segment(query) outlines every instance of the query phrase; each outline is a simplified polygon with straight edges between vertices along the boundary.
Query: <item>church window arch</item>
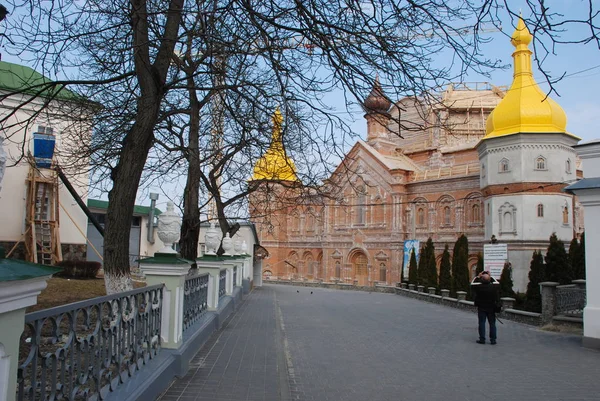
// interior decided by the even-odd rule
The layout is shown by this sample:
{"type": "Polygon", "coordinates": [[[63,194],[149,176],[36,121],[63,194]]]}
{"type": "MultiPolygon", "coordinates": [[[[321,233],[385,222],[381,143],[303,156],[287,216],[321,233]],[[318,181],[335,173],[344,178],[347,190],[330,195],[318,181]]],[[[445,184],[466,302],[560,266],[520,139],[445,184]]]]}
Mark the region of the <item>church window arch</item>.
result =
{"type": "Polygon", "coordinates": [[[545,157],[541,156],[538,156],[535,161],[535,169],[538,170],[545,170],[547,169],[546,165],[546,161],[545,157]]]}
{"type": "Polygon", "coordinates": [[[569,210],[567,206],[564,206],[562,211],[563,221],[563,225],[568,225],[569,223],[569,210]]]}
{"type": "Polygon", "coordinates": [[[544,216],[544,205],[540,203],[540,204],[537,205],[537,217],[543,218],[544,216]]]}
{"type": "Polygon", "coordinates": [[[379,281],[382,282],[387,282],[387,268],[385,263],[380,263],[379,276],[379,281]]]}
{"type": "Polygon", "coordinates": [[[481,171],[481,178],[485,178],[486,174],[486,169],[485,164],[482,164],[481,171]]]}
{"type": "Polygon", "coordinates": [[[444,225],[450,225],[451,223],[451,210],[449,206],[445,206],[444,209],[444,225]]]}
{"type": "Polygon", "coordinates": [[[339,279],[340,277],[341,279],[341,264],[339,260],[335,262],[335,277],[339,279]]]}
{"type": "Polygon", "coordinates": [[[439,226],[447,228],[454,226],[454,216],[455,202],[454,198],[449,195],[444,195],[439,198],[437,204],[437,208],[438,222],[439,226]]]}
{"type": "Polygon", "coordinates": [[[500,173],[509,172],[510,170],[509,160],[507,158],[503,158],[499,163],[499,171],[500,173]]]}
{"type": "Polygon", "coordinates": [[[569,159],[567,159],[565,165],[565,167],[566,173],[570,174],[571,172],[571,160],[569,159]]]}
{"type": "Polygon", "coordinates": [[[314,212],[310,207],[307,211],[306,215],[305,224],[305,228],[306,232],[314,232],[315,230],[315,217],[314,212]]]}
{"type": "Polygon", "coordinates": [[[480,223],[481,221],[481,214],[480,205],[478,204],[473,204],[471,209],[472,211],[472,222],[475,223],[480,223]]]}
{"type": "Polygon", "coordinates": [[[425,224],[425,211],[423,207],[419,207],[417,211],[417,225],[420,226],[424,226],[425,224]]]}
{"type": "Polygon", "coordinates": [[[291,227],[293,232],[298,232],[300,229],[300,217],[298,213],[296,212],[294,212],[291,217],[291,227]]]}
{"type": "Polygon", "coordinates": [[[356,215],[355,223],[359,225],[364,225],[366,221],[366,206],[367,200],[366,191],[364,185],[358,189],[358,194],[356,198],[357,200],[355,209],[356,215]]]}
{"type": "Polygon", "coordinates": [[[500,234],[517,234],[516,225],[516,216],[517,208],[509,202],[505,202],[499,209],[499,229],[500,234]]]}

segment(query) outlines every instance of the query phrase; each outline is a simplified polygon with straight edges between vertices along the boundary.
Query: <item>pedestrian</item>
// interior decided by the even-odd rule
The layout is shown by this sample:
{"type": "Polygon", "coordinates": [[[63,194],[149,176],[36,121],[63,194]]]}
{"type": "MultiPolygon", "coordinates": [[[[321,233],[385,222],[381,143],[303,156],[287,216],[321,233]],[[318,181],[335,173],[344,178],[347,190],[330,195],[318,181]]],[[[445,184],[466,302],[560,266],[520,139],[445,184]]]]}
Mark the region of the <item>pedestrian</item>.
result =
{"type": "Polygon", "coordinates": [[[471,283],[474,296],[474,303],[478,310],[478,324],[479,338],[476,342],[480,344],[485,344],[486,338],[486,319],[489,324],[489,337],[491,345],[495,345],[497,340],[496,319],[496,313],[500,311],[499,287],[499,282],[491,277],[488,271],[483,271],[471,283]]]}

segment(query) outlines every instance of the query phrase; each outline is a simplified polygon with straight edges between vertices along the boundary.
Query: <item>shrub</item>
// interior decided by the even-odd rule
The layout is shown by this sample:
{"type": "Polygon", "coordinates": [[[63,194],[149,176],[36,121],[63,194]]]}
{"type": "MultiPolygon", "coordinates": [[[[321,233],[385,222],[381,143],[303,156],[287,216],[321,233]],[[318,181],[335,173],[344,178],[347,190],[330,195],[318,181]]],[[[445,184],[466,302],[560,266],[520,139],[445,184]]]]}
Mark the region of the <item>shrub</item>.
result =
{"type": "Polygon", "coordinates": [[[544,258],[541,251],[534,251],[532,257],[529,274],[529,282],[527,286],[525,309],[534,312],[541,312],[541,295],[539,285],[540,282],[546,281],[546,275],[544,262],[544,258]]]}
{"type": "Polygon", "coordinates": [[[412,249],[411,252],[410,260],[409,265],[409,278],[408,276],[409,283],[413,284],[417,284],[417,264],[416,257],[414,249],[412,249]]]}
{"type": "Polygon", "coordinates": [[[453,285],[452,292],[454,295],[458,291],[464,291],[469,293],[470,289],[469,271],[468,264],[468,257],[469,253],[468,248],[468,238],[463,234],[458,239],[455,244],[452,257],[452,281],[453,285]]]}
{"type": "Polygon", "coordinates": [[[451,266],[449,248],[447,244],[446,245],[442,257],[440,267],[439,285],[440,289],[446,289],[450,290],[452,287],[451,266]]]}
{"type": "Polygon", "coordinates": [[[74,278],[95,278],[101,268],[101,264],[99,262],[89,261],[69,260],[65,260],[60,262],[56,264],[57,267],[61,267],[63,270],[55,275],[59,277],[74,278]]]}
{"type": "Polygon", "coordinates": [[[545,258],[547,279],[553,282],[557,282],[561,284],[570,284],[571,280],[569,276],[570,267],[569,265],[568,256],[563,242],[557,238],[556,234],[554,232],[550,238],[550,243],[545,258]]]}
{"type": "Polygon", "coordinates": [[[506,262],[501,273],[500,282],[500,291],[502,297],[509,297],[514,298],[515,294],[513,290],[512,268],[510,263],[506,262]]]}

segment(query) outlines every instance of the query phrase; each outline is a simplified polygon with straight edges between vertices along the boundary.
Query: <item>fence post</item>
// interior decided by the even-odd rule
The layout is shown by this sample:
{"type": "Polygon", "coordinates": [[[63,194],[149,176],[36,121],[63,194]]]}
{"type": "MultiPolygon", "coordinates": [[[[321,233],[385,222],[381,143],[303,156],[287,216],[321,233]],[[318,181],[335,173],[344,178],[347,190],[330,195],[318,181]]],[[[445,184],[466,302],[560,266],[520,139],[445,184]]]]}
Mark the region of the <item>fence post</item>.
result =
{"type": "Polygon", "coordinates": [[[514,308],[514,304],[516,301],[516,299],[515,298],[507,297],[502,297],[501,299],[502,309],[504,310],[508,309],[512,309],[514,308]]]}
{"type": "Polygon", "coordinates": [[[184,297],[185,287],[185,278],[191,266],[190,261],[180,258],[176,253],[156,253],[154,257],[144,259],[140,260],[140,269],[146,277],[146,281],[148,286],[164,283],[162,312],[161,323],[161,333],[162,347],[174,349],[179,348],[182,342],[183,334],[184,297]]]}
{"type": "Polygon", "coordinates": [[[432,295],[435,295],[436,291],[436,288],[434,287],[428,287],[428,293],[432,295]]]}
{"type": "Polygon", "coordinates": [[[556,311],[556,287],[560,284],[557,282],[540,282],[541,292],[541,318],[542,324],[550,323],[555,315],[556,311]]]}
{"type": "Polygon", "coordinates": [[[207,299],[208,304],[207,309],[209,311],[215,311],[218,309],[219,297],[219,276],[223,263],[222,259],[217,256],[205,255],[195,260],[200,274],[207,273],[209,274],[208,290],[207,299]]]}
{"type": "Polygon", "coordinates": [[[440,290],[442,298],[448,298],[450,295],[450,290],[446,289],[442,289],[440,290]]]}
{"type": "Polygon", "coordinates": [[[227,257],[223,262],[223,267],[227,269],[226,288],[226,295],[232,296],[233,292],[234,285],[233,281],[233,270],[237,263],[236,262],[232,257],[227,257]]]}
{"type": "Polygon", "coordinates": [[[418,285],[417,287],[417,291],[420,293],[422,293],[424,289],[424,286],[422,285],[418,285]]]}
{"type": "Polygon", "coordinates": [[[586,280],[584,279],[579,279],[575,280],[572,280],[572,283],[575,284],[576,284],[577,288],[582,289],[586,289],[586,280]]]}
{"type": "Polygon", "coordinates": [[[466,300],[466,298],[467,292],[463,291],[458,291],[456,292],[458,301],[462,301],[466,300]]]}
{"type": "Polygon", "coordinates": [[[25,323],[25,308],[37,304],[37,297],[47,285],[47,280],[55,273],[62,269],[17,260],[5,259],[5,249],[0,246],[0,401],[14,401],[16,396],[17,372],[18,367],[20,339],[25,323]]]}

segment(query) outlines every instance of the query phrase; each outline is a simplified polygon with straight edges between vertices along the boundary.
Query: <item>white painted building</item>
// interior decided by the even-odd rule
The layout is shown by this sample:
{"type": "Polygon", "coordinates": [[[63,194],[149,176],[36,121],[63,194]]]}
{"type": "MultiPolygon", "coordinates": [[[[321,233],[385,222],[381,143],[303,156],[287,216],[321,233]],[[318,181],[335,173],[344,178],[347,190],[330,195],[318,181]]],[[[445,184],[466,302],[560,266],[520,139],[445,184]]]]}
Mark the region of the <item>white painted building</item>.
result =
{"type": "MultiPolygon", "coordinates": [[[[6,168],[0,194],[0,243],[9,251],[18,244],[11,256],[25,258],[24,242],[27,230],[26,223],[28,176],[31,170],[27,155],[35,155],[36,149],[33,138],[34,134],[41,133],[54,140],[55,144],[53,163],[59,162],[79,196],[85,200],[87,196],[88,183],[87,158],[72,158],[82,142],[88,140],[91,132],[87,117],[91,111],[89,104],[82,107],[82,100],[66,89],[52,95],[49,90],[42,91],[38,97],[35,93],[40,91],[39,85],[52,82],[31,68],[0,61],[0,93],[4,96],[0,102],[0,137],[6,157],[6,168]],[[46,106],[49,97],[53,97],[46,106]]],[[[47,179],[55,182],[58,189],[57,217],[59,226],[58,230],[64,258],[81,257],[85,254],[87,218],[65,187],[56,177],[54,171],[48,168],[38,167],[39,179],[47,179]]]]}

